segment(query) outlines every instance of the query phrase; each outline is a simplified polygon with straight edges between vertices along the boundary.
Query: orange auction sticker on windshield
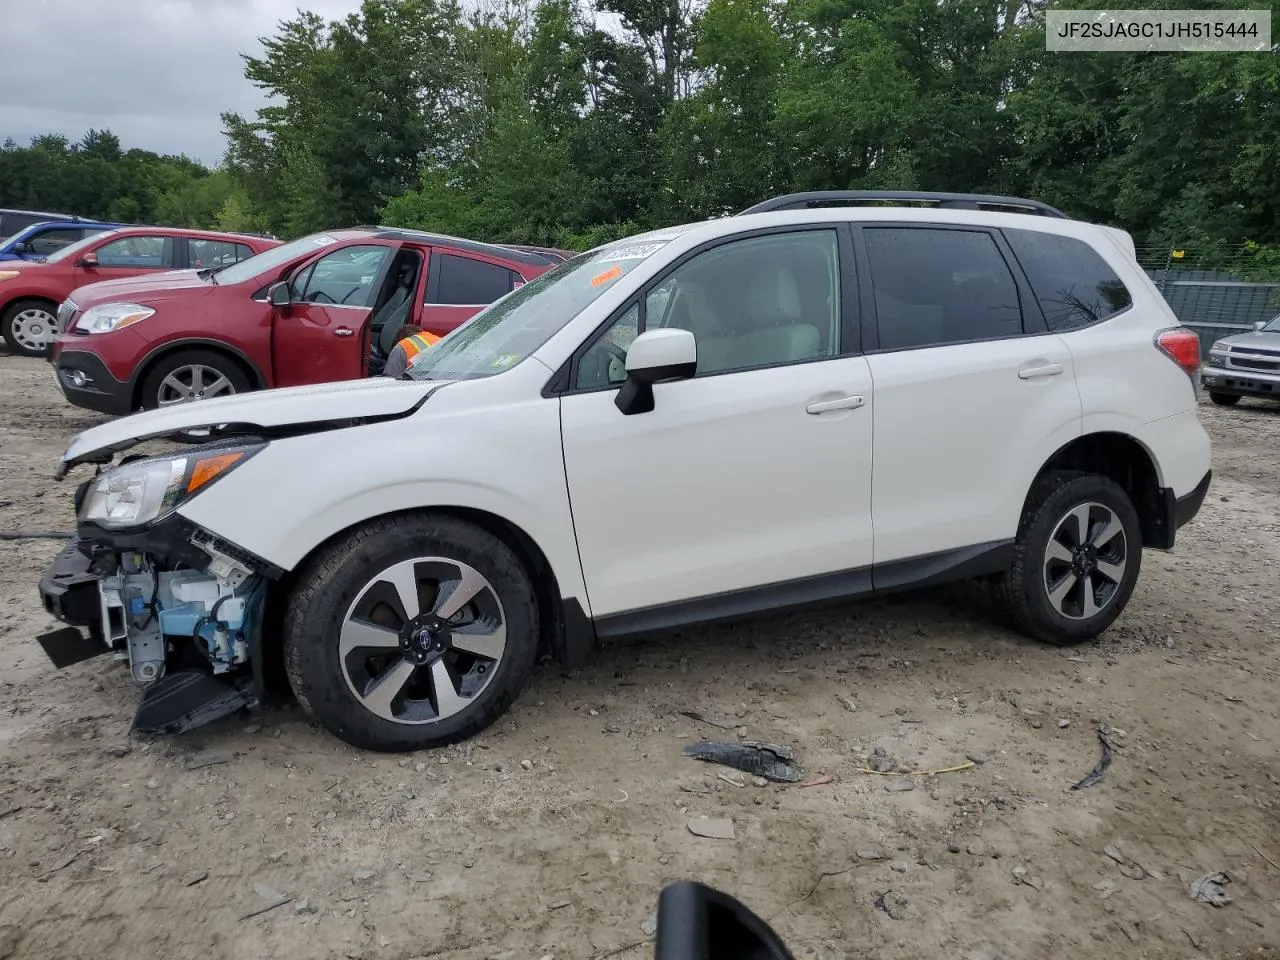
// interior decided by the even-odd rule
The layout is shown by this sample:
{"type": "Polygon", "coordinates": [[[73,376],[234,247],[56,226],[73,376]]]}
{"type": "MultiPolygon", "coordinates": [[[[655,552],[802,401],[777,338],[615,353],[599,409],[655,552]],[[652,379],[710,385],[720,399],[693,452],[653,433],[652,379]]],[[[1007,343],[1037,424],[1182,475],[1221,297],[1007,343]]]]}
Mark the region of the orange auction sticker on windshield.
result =
{"type": "Polygon", "coordinates": [[[591,281],[592,287],[598,287],[615,279],[622,275],[622,267],[615,266],[595,276],[591,281]]]}

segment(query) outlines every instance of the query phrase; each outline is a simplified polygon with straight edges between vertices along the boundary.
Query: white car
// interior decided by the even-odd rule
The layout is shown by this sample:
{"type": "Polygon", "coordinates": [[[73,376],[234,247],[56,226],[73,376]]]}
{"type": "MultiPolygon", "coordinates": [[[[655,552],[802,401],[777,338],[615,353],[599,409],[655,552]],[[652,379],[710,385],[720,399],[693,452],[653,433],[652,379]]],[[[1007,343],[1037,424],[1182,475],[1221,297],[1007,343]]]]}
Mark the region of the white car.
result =
{"type": "Polygon", "coordinates": [[[834,193],[784,196],[732,217],[651,232],[586,252],[497,301],[428,352],[399,380],[379,379],[259,392],[146,412],[88,430],[71,441],[58,472],[111,458],[139,442],[209,427],[213,442],[109,466],[77,491],[78,536],[40,584],[47,609],[74,626],[41,638],[57,663],[113,648],[147,687],[135,726],[174,732],[255,702],[281,661],[298,701],[326,728],[357,747],[399,751],[459,741],[492,723],[519,694],[541,650],[576,663],[600,641],[961,578],[990,580],[1013,626],[1043,642],[1074,643],[1095,637],[1121,614],[1137,582],[1144,546],[1166,550],[1203,501],[1210,481],[1210,445],[1197,413],[1199,337],[1179,324],[1137,261],[1127,233],[1073,220],[1034,201],[946,194],[834,193]]]}

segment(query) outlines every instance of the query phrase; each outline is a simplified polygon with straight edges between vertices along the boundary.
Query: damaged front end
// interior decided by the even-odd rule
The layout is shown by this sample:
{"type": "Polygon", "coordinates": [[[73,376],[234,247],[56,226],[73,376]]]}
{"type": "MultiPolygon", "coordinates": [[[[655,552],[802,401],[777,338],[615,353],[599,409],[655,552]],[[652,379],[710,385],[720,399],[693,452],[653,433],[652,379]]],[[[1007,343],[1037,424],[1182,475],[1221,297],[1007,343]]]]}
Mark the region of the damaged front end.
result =
{"type": "Polygon", "coordinates": [[[109,652],[125,662],[145,691],[133,725],[140,732],[164,735],[176,734],[260,703],[263,693],[261,635],[268,585],[281,572],[189,522],[176,511],[182,503],[265,448],[265,442],[237,439],[190,448],[177,454],[129,459],[83,483],[76,492],[77,536],[56,558],[39,586],[46,611],[69,626],[37,638],[57,668],[109,652]]]}

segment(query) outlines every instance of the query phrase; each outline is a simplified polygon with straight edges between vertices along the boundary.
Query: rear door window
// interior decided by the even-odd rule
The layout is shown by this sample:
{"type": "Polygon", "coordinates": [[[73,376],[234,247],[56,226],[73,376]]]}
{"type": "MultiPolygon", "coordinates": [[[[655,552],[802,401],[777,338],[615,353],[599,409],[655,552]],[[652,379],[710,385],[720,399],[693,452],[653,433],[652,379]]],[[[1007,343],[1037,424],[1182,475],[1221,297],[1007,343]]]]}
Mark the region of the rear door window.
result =
{"type": "Polygon", "coordinates": [[[121,267],[151,269],[165,268],[170,260],[167,250],[171,239],[163,236],[133,235],[106,242],[96,250],[98,265],[105,267],[121,267]]]}
{"type": "Polygon", "coordinates": [[[219,268],[229,266],[253,255],[252,249],[245,245],[228,241],[188,238],[188,265],[193,268],[203,268],[210,267],[219,268]]]}
{"type": "Polygon", "coordinates": [[[1005,229],[1003,233],[1026,276],[1043,312],[1049,331],[1063,332],[1079,329],[1105,320],[1127,309],[1132,303],[1132,297],[1122,281],[1101,256],[1086,243],[1075,238],[1031,230],[1005,229]]]}
{"type": "Polygon", "coordinates": [[[863,230],[870,266],[877,318],[878,349],[897,350],[1013,337],[1023,334],[1023,321],[1016,282],[994,238],[988,232],[935,228],[866,226],[863,230]]]}
{"type": "Polygon", "coordinates": [[[513,288],[513,282],[519,278],[509,268],[464,256],[445,253],[433,253],[433,259],[439,259],[438,276],[433,277],[435,283],[429,285],[428,302],[437,304],[482,306],[489,304],[503,296],[513,288]]]}

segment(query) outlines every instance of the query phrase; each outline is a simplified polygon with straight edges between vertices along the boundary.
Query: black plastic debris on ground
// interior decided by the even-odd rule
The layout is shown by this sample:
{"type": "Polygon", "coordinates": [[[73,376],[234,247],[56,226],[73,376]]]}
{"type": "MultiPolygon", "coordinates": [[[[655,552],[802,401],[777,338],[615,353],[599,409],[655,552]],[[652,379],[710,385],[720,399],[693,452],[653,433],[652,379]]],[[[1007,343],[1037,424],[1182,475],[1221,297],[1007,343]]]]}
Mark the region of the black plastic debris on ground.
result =
{"type": "Polygon", "coordinates": [[[795,762],[794,752],[785,746],[744,741],[739,743],[702,741],[685,748],[684,754],[691,758],[732,767],[746,773],[777,782],[798,782],[801,778],[801,773],[795,762]]]}
{"type": "Polygon", "coordinates": [[[1096,784],[1100,781],[1111,764],[1114,750],[1114,745],[1110,738],[1111,730],[1105,722],[1098,726],[1097,734],[1101,750],[1100,760],[1093,770],[1069,789],[1078,790],[1087,788],[1096,784]]]}

